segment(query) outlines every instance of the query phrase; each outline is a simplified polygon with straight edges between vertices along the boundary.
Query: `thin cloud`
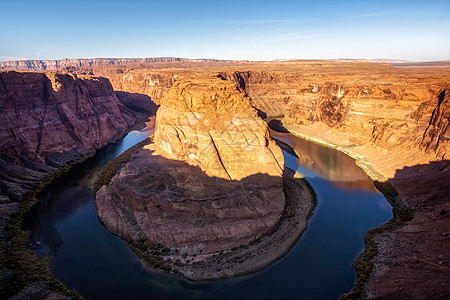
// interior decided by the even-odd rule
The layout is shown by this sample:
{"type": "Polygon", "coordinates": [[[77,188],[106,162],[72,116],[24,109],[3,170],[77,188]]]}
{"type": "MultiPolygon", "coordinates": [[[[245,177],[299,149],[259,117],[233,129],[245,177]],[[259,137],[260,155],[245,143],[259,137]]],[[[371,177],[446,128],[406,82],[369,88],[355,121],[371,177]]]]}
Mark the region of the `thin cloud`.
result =
{"type": "Polygon", "coordinates": [[[331,19],[334,21],[352,20],[355,19],[363,19],[376,17],[393,13],[400,11],[398,10],[388,10],[390,11],[376,12],[374,13],[364,14],[339,18],[331,19]]]}
{"type": "MultiPolygon", "coordinates": [[[[215,36],[220,35],[237,34],[255,31],[258,31],[270,29],[275,29],[281,27],[278,25],[259,25],[261,26],[243,27],[235,29],[221,31],[214,34],[215,36]]],[[[247,38],[249,37],[245,37],[243,38],[247,38]]]]}
{"type": "Polygon", "coordinates": [[[295,40],[313,38],[317,37],[328,36],[332,34],[285,34],[274,38],[261,41],[261,42],[266,43],[271,43],[284,41],[295,40]]]}
{"type": "Polygon", "coordinates": [[[37,53],[36,51],[36,57],[39,57],[50,49],[56,46],[54,43],[53,45],[51,45],[38,51],[37,53]]]}

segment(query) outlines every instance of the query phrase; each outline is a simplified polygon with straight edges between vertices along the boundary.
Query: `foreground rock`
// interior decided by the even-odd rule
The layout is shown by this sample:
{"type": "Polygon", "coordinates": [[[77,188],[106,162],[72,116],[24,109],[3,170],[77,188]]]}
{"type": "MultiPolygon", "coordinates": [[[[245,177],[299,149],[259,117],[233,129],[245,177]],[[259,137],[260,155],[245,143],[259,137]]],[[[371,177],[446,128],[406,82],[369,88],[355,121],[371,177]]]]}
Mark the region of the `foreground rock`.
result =
{"type": "Polygon", "coordinates": [[[450,203],[449,199],[450,191],[450,161],[446,160],[397,169],[395,177],[389,180],[396,188],[400,197],[408,206],[413,211],[414,217],[402,227],[376,236],[375,240],[378,246],[378,254],[374,261],[375,267],[366,289],[367,297],[371,299],[447,299],[450,295],[450,255],[448,249],[450,242],[450,203]]]}
{"type": "Polygon", "coordinates": [[[232,82],[222,80],[216,77],[204,77],[181,80],[175,84],[164,98],[156,120],[155,144],[149,144],[132,156],[131,160],[121,168],[108,185],[103,187],[97,192],[96,205],[99,217],[108,229],[129,241],[138,248],[150,264],[157,268],[174,271],[192,279],[210,279],[247,273],[261,268],[278,258],[290,248],[304,229],[313,204],[310,194],[290,176],[289,200],[285,198],[281,167],[283,163],[281,151],[269,137],[267,127],[263,121],[257,118],[256,112],[232,82]],[[301,222],[290,228],[284,223],[282,231],[277,231],[281,220],[287,219],[286,206],[301,222]],[[293,203],[292,197],[297,197],[297,202],[293,203]],[[254,258],[257,252],[262,253],[254,258]]]}

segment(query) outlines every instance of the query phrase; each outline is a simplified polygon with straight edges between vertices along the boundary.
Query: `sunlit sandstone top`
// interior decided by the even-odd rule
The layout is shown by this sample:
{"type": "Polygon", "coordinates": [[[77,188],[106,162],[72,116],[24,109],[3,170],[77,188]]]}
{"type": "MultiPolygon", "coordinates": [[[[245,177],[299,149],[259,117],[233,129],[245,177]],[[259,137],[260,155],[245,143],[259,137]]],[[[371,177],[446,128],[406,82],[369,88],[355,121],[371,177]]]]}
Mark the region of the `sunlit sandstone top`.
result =
{"type": "Polygon", "coordinates": [[[182,78],[175,83],[163,99],[157,114],[156,122],[155,143],[173,158],[185,161],[192,165],[198,166],[210,176],[239,180],[250,175],[260,173],[272,175],[280,175],[282,171],[283,160],[281,151],[270,138],[265,122],[259,118],[248,97],[238,90],[235,83],[215,77],[205,75],[201,77],[182,78]]]}

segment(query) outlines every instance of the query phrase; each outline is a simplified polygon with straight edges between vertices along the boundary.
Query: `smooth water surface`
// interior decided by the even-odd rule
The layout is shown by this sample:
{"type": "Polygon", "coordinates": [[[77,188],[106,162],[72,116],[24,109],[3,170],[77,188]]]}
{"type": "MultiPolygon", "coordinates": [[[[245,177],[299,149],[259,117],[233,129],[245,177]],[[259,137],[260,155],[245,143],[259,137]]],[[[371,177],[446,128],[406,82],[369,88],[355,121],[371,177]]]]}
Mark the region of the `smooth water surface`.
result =
{"type": "Polygon", "coordinates": [[[53,255],[52,269],[55,277],[88,299],[172,299],[181,298],[228,299],[271,298],[298,299],[333,299],[350,290],[356,279],[351,263],[363,249],[363,236],[370,229],[384,223],[392,217],[391,207],[382,195],[376,190],[368,177],[357,167],[352,159],[341,153],[316,144],[310,143],[288,134],[275,136],[293,147],[300,159],[284,152],[286,166],[304,175],[317,195],[317,206],[309,221],[307,229],[297,244],[284,258],[258,273],[230,280],[194,283],[172,275],[153,272],[146,269],[126,243],[106,230],[97,219],[92,195],[82,184],[89,173],[148,136],[149,131],[132,131],[122,140],[101,150],[97,155],[73,169],[51,185],[45,192],[31,219],[33,248],[39,255],[53,255]]]}

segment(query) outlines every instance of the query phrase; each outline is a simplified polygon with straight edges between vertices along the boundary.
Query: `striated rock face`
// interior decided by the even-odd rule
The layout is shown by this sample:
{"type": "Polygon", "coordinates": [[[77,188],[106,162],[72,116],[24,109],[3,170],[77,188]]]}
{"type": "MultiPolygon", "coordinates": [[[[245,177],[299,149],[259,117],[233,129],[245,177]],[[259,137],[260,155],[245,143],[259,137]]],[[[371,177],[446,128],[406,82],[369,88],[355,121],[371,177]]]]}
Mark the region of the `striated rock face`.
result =
{"type": "MultiPolygon", "coordinates": [[[[181,265],[189,264],[189,260],[206,263],[211,255],[247,244],[270,232],[279,221],[285,206],[282,176],[283,159],[281,151],[269,137],[267,125],[259,118],[246,97],[239,91],[234,83],[210,75],[179,79],[165,96],[158,111],[156,121],[155,142],[146,146],[133,155],[130,161],[123,166],[107,186],[103,186],[96,194],[96,206],[99,217],[108,229],[142,249],[147,255],[153,245],[160,243],[166,247],[171,259],[179,259],[181,265]]],[[[191,278],[208,278],[200,274],[194,275],[184,270],[183,274],[191,278]]],[[[218,274],[207,276],[218,277],[227,274],[213,270],[218,274]]],[[[235,270],[230,275],[239,271],[235,270]]]]}
{"type": "Polygon", "coordinates": [[[173,158],[185,161],[192,165],[199,165],[208,175],[235,180],[239,180],[255,173],[263,173],[274,176],[281,175],[282,165],[278,162],[283,160],[280,150],[271,139],[265,123],[259,118],[247,99],[237,89],[234,83],[216,78],[200,79],[178,81],[164,98],[162,106],[157,113],[157,121],[155,135],[155,144],[169,153],[173,158]]]}
{"type": "Polygon", "coordinates": [[[19,200],[25,191],[38,182],[61,167],[104,146],[116,138],[124,134],[135,121],[135,113],[123,105],[116,96],[109,81],[104,78],[47,73],[32,73],[0,72],[0,108],[2,117],[0,119],[0,167],[1,171],[0,180],[2,201],[19,200]]]}
{"type": "Polygon", "coordinates": [[[177,75],[169,71],[167,72],[163,71],[159,72],[139,71],[125,70],[125,73],[120,73],[110,74],[111,70],[105,70],[101,71],[95,71],[103,76],[107,76],[111,83],[115,91],[120,91],[130,93],[145,95],[151,98],[151,101],[159,105],[163,97],[174,83],[177,77],[177,75]]]}
{"type": "MultiPolygon", "coordinates": [[[[425,131],[436,138],[438,134],[434,132],[435,124],[428,129],[432,112],[438,105],[438,98],[446,96],[442,91],[445,82],[446,70],[441,74],[430,72],[417,73],[417,69],[395,68],[385,65],[360,63],[356,64],[323,62],[311,63],[306,62],[297,65],[299,69],[295,69],[296,64],[274,65],[270,68],[260,67],[250,71],[221,72],[221,76],[235,81],[250,97],[254,106],[270,118],[283,117],[283,122],[292,123],[314,131],[326,129],[318,128],[323,125],[329,129],[335,129],[342,137],[342,143],[353,144],[371,143],[388,150],[400,151],[421,145],[441,156],[448,150],[447,145],[443,148],[423,145],[422,141],[425,131]]],[[[443,121],[445,117],[445,101],[436,112],[441,133],[446,130],[443,121]]]]}
{"type": "MultiPolygon", "coordinates": [[[[425,298],[429,297],[444,298],[449,296],[449,267],[448,234],[450,163],[448,159],[449,148],[449,119],[448,80],[450,76],[450,68],[398,68],[390,66],[355,63],[347,64],[324,62],[305,62],[266,67],[261,66],[249,71],[223,72],[221,76],[235,80],[252,100],[252,104],[271,117],[282,115],[285,127],[301,135],[330,145],[351,154],[368,173],[381,181],[388,180],[395,188],[401,202],[413,212],[412,219],[386,232],[374,235],[378,253],[373,262],[374,266],[364,290],[366,298],[373,299],[425,298]]],[[[389,199],[394,197],[388,192],[389,199]]]]}

